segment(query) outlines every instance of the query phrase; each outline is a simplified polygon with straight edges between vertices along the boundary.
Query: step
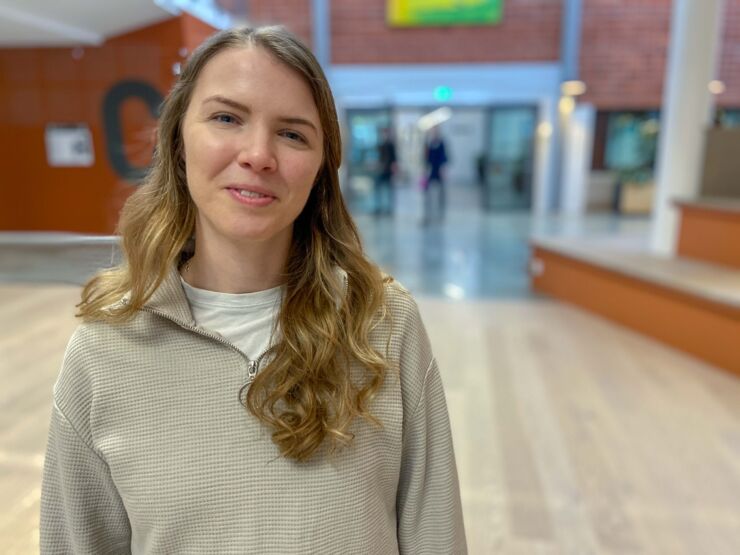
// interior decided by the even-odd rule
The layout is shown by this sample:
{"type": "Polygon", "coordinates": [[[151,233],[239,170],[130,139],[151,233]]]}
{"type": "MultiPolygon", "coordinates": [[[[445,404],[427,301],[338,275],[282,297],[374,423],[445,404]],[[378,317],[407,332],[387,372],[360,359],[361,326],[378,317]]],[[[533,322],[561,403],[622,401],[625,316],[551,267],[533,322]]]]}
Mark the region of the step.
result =
{"type": "Polygon", "coordinates": [[[0,282],[9,283],[64,283],[82,285],[99,270],[111,266],[120,260],[120,251],[117,236],[97,236],[69,233],[39,232],[0,232],[0,282]]]}
{"type": "Polygon", "coordinates": [[[724,198],[702,198],[689,201],[679,201],[675,203],[682,214],[677,249],[677,254],[682,257],[690,258],[732,267],[740,269],[740,199],[724,198]]]}
{"type": "Polygon", "coordinates": [[[740,269],[683,258],[669,258],[650,253],[644,247],[618,243],[605,238],[581,238],[533,237],[530,242],[532,251],[530,262],[531,285],[534,290],[582,307],[695,356],[726,370],[740,375],[740,269]]]}

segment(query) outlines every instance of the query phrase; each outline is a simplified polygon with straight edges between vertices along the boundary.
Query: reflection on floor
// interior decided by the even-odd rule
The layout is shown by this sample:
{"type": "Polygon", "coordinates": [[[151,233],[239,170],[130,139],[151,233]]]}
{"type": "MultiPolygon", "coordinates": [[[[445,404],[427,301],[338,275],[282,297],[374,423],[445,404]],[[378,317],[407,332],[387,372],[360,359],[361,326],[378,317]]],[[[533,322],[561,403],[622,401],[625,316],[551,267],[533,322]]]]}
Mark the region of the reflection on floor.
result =
{"type": "Polygon", "coordinates": [[[357,218],[368,255],[415,294],[448,297],[454,299],[492,297],[522,298],[530,295],[526,274],[528,255],[527,241],[529,221],[528,214],[510,214],[501,218],[493,216],[483,217],[476,213],[470,214],[450,213],[444,224],[421,227],[417,221],[398,217],[394,219],[357,218]]]}
{"type": "Polygon", "coordinates": [[[448,187],[448,209],[444,222],[422,226],[422,198],[418,190],[406,187],[397,190],[396,211],[393,217],[355,214],[368,255],[415,294],[460,299],[501,298],[534,298],[528,286],[527,269],[529,254],[529,239],[530,235],[587,236],[592,237],[607,236],[634,243],[645,243],[649,222],[641,218],[621,218],[607,214],[579,218],[549,217],[533,219],[528,212],[484,212],[478,209],[477,189],[470,187],[448,187]]]}

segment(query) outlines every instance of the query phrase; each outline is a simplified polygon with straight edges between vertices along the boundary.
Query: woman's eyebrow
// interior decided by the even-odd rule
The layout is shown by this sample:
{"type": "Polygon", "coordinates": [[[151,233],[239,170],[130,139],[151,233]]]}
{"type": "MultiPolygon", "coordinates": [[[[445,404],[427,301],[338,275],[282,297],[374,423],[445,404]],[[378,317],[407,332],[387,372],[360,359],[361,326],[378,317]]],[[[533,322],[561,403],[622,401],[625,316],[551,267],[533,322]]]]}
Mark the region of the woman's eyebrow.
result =
{"type": "Polygon", "coordinates": [[[251,112],[249,107],[227,97],[219,95],[213,95],[203,100],[202,104],[206,104],[210,102],[216,102],[227,105],[233,108],[241,111],[247,113],[251,112]]]}
{"type": "MultiPolygon", "coordinates": [[[[223,104],[245,113],[252,113],[249,107],[227,97],[220,95],[213,95],[205,99],[202,104],[206,104],[210,102],[215,102],[223,104]]],[[[278,118],[279,122],[294,125],[299,125],[308,127],[318,134],[318,128],[314,123],[307,119],[296,116],[286,116],[278,118]]]]}
{"type": "Polygon", "coordinates": [[[277,119],[283,123],[294,125],[300,125],[305,126],[311,128],[314,132],[318,133],[317,127],[310,121],[306,119],[298,117],[282,117],[277,119]]]}

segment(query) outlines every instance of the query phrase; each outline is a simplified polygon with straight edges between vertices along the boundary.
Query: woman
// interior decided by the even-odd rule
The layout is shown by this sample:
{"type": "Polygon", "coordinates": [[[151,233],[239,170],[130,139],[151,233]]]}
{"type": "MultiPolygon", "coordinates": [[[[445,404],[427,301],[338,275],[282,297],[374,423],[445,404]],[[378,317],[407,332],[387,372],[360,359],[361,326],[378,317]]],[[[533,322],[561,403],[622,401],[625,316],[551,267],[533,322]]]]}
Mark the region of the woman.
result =
{"type": "Polygon", "coordinates": [[[363,257],[357,231],[343,203],[338,183],[341,146],[337,118],[328,82],[310,51],[281,27],[220,31],[195,51],[164,104],[159,124],[154,164],[148,180],[127,202],[119,219],[125,263],[92,279],[83,291],[80,313],[84,321],[71,339],[55,390],[41,505],[41,551],[47,553],[463,553],[466,549],[450,430],[439,373],[413,298],[363,257]]]}

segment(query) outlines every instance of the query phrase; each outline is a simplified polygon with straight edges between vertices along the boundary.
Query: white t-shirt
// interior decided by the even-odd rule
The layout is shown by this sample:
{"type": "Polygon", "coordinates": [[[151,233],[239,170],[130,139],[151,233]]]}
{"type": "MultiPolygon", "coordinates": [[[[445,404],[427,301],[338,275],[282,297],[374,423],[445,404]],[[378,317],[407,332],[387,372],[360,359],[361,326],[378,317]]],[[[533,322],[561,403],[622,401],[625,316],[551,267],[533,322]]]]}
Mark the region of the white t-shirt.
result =
{"type": "Polygon", "coordinates": [[[180,278],[195,321],[198,326],[216,332],[237,347],[251,360],[255,360],[269,348],[275,320],[279,311],[282,294],[281,286],[258,292],[241,294],[234,294],[210,291],[193,287],[180,278]]]}

